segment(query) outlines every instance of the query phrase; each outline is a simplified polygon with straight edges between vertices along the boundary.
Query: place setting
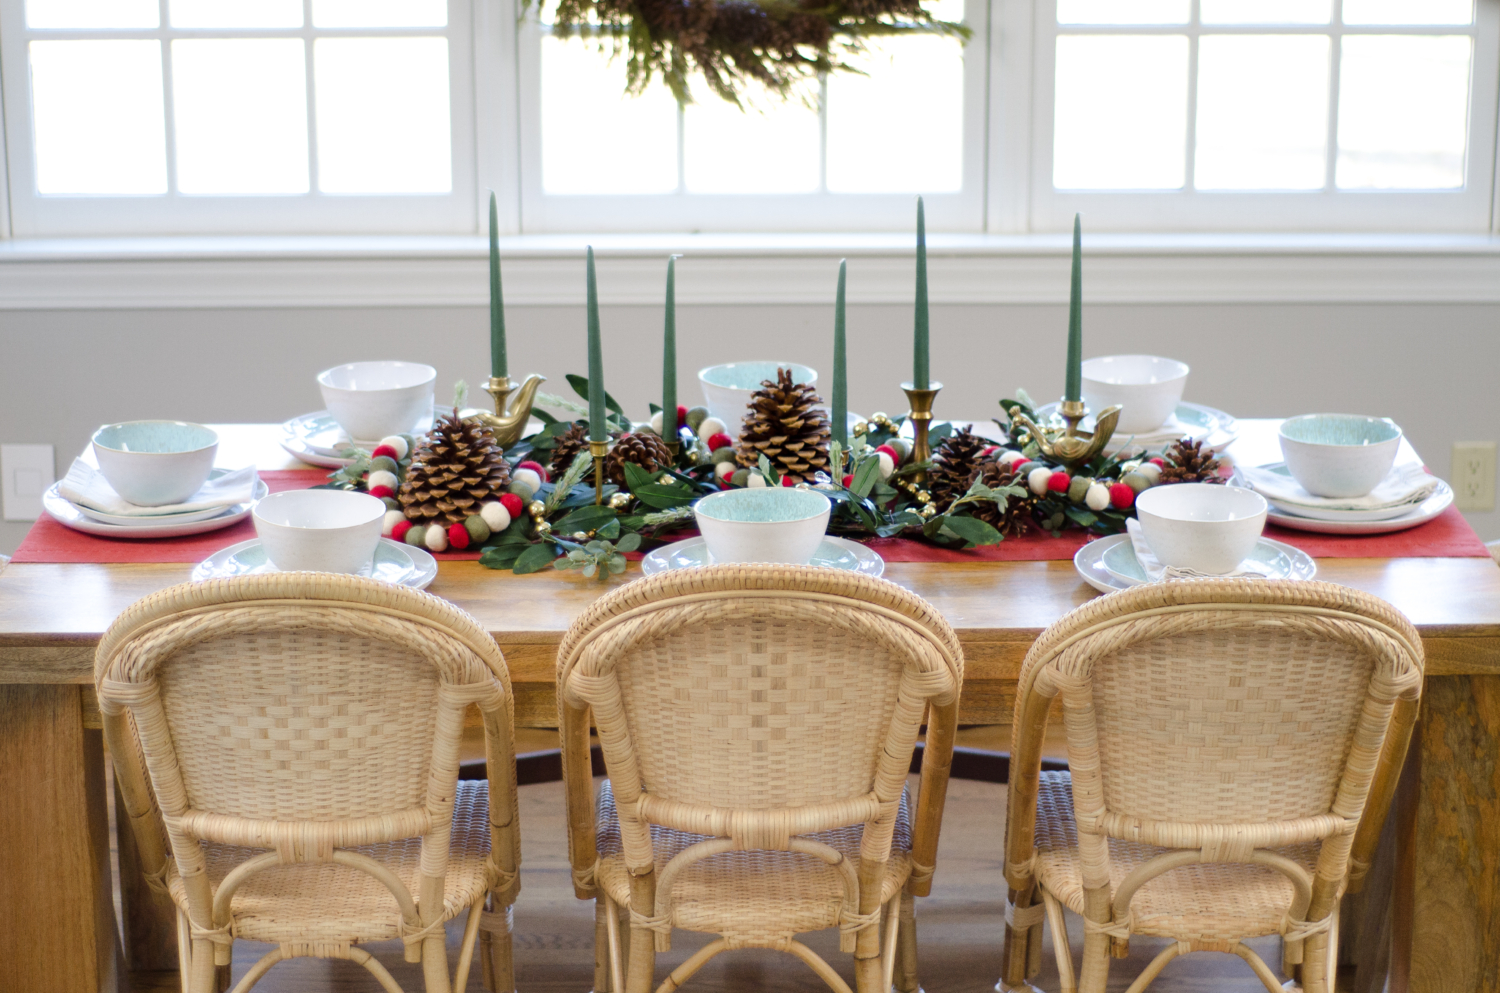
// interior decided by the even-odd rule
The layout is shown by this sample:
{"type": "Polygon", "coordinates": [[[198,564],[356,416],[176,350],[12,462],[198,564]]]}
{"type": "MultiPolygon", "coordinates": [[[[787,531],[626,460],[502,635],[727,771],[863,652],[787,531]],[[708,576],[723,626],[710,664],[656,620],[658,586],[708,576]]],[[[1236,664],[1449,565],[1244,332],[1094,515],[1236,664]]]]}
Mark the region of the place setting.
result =
{"type": "Polygon", "coordinates": [[[357,449],[372,450],[390,436],[406,436],[408,441],[428,433],[436,417],[453,410],[434,405],[436,369],[427,364],[399,361],[366,361],[342,364],[318,373],[316,380],[326,409],[288,419],[282,426],[282,447],[290,454],[311,465],[338,470],[355,462],[355,456],[347,453],[357,449]]]}

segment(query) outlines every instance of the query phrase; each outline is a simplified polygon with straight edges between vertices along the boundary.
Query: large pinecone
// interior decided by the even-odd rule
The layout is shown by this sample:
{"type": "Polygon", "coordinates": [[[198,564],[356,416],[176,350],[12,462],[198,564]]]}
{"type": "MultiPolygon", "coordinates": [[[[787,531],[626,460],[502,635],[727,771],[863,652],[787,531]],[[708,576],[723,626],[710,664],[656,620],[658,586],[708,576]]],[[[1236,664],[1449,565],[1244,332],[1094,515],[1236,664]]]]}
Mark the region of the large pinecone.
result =
{"type": "Polygon", "coordinates": [[[766,380],[752,396],[741,428],[737,458],[740,465],[754,469],[758,464],[759,456],[764,454],[777,474],[790,479],[792,483],[810,481],[815,472],[827,470],[830,439],[830,426],[827,414],[821,407],[822,401],[810,385],[793,383],[790,369],[778,369],[776,381],[766,380]]]}
{"type": "Polygon", "coordinates": [[[1167,464],[1162,470],[1158,484],[1194,482],[1209,483],[1225,483],[1226,479],[1218,474],[1220,463],[1212,451],[1203,451],[1203,442],[1184,438],[1172,445],[1163,456],[1167,464]]]}
{"type": "Polygon", "coordinates": [[[986,439],[974,435],[969,427],[965,427],[943,440],[932,457],[933,467],[928,475],[928,489],[939,512],[945,511],[954,499],[962,496],[971,484],[981,460],[981,453],[990,444],[986,439]]]}
{"type": "MultiPolygon", "coordinates": [[[[1034,525],[1034,511],[1036,499],[1027,488],[1026,496],[1009,496],[1003,512],[995,502],[987,500],[978,500],[962,505],[971,516],[989,523],[1006,536],[1022,535],[1034,525]]],[[[975,468],[964,490],[977,479],[993,490],[1016,484],[1026,490],[1026,479],[990,460],[975,468]]]]}
{"type": "Polygon", "coordinates": [[[622,487],[628,486],[623,465],[628,462],[638,466],[653,474],[670,467],[674,461],[670,452],[662,440],[653,433],[641,432],[620,435],[604,460],[605,476],[611,482],[622,487]]]}
{"type": "Polygon", "coordinates": [[[556,437],[550,465],[550,470],[553,477],[560,477],[570,468],[578,453],[588,448],[588,426],[583,423],[574,423],[567,432],[556,437]]]}
{"type": "Polygon", "coordinates": [[[430,436],[417,448],[397,497],[407,518],[419,524],[463,522],[468,516],[477,512],[481,503],[505,491],[510,482],[510,470],[490,428],[475,420],[462,420],[455,415],[447,415],[436,422],[430,436]]]}

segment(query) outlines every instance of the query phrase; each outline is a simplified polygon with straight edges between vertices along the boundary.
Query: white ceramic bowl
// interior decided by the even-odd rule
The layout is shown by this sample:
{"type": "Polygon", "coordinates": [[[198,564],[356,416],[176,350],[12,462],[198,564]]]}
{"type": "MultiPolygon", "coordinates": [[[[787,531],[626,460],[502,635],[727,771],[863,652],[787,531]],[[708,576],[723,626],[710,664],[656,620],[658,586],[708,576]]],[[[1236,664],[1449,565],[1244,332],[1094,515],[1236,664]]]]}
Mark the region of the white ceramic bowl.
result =
{"type": "Polygon", "coordinates": [[[1193,483],[1154,486],[1136,496],[1135,507],[1146,540],[1157,559],[1165,565],[1212,575],[1231,573],[1252,551],[1265,526],[1268,506],[1264,498],[1252,490],[1220,484],[1193,483]]]}
{"type": "Polygon", "coordinates": [[[165,420],[144,420],[103,426],[93,434],[92,445],[101,473],[120,496],[130,503],[147,507],[183,503],[201,488],[208,478],[216,457],[219,436],[212,429],[199,424],[165,420]]]}
{"type": "Polygon", "coordinates": [[[706,496],[694,506],[698,526],[715,562],[769,562],[806,564],[822,542],[832,506],[827,497],[817,491],[780,487],[728,490],[706,496]]]}
{"type": "Polygon", "coordinates": [[[373,361],[343,364],[319,373],[317,379],[325,403],[331,415],[354,440],[374,441],[390,435],[413,432],[432,413],[436,370],[429,365],[397,361],[373,361]]]}
{"type": "Polygon", "coordinates": [[[1280,444],[1289,472],[1310,494],[1325,497],[1354,497],[1366,495],[1390,472],[1400,445],[1403,430],[1388,418],[1338,414],[1311,414],[1287,419],[1281,426],[1279,433],[1280,444]]]}
{"type": "Polygon", "coordinates": [[[279,492],[262,498],[253,509],[254,525],[268,559],[279,571],[308,571],[357,574],[370,564],[382,533],[382,522],[387,508],[381,500],[367,494],[341,490],[308,489],[279,492]]]}
{"type": "Polygon", "coordinates": [[[1190,369],[1185,363],[1161,357],[1144,355],[1119,355],[1092,358],[1082,362],[1082,397],[1094,413],[1116,404],[1122,407],[1116,429],[1116,435],[1150,432],[1160,428],[1173,414],[1181,400],[1190,369]]]}
{"type": "Polygon", "coordinates": [[[778,369],[787,368],[791,370],[794,382],[816,385],[817,372],[809,367],[791,362],[748,361],[721,364],[700,369],[698,376],[707,408],[711,415],[723,421],[732,437],[737,438],[752,393],[759,388],[763,381],[776,379],[778,369]]]}

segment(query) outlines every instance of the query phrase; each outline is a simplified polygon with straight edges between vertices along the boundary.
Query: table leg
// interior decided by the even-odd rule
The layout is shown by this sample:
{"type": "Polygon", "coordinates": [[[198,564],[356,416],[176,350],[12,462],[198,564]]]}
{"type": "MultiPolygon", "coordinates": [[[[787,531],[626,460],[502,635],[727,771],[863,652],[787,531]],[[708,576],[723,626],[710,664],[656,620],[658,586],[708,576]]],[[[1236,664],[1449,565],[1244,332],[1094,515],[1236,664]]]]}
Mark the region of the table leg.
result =
{"type": "Polygon", "coordinates": [[[1413,915],[1409,989],[1413,993],[1460,993],[1493,989],[1500,970],[1500,675],[1431,677],[1426,680],[1419,733],[1420,800],[1416,814],[1416,842],[1413,855],[1413,915]]]}
{"type": "Polygon", "coordinates": [[[73,685],[4,685],[0,687],[0,856],[7,866],[0,874],[0,955],[6,989],[90,993],[116,990],[123,971],[111,895],[102,734],[83,729],[80,687],[73,685]]]}

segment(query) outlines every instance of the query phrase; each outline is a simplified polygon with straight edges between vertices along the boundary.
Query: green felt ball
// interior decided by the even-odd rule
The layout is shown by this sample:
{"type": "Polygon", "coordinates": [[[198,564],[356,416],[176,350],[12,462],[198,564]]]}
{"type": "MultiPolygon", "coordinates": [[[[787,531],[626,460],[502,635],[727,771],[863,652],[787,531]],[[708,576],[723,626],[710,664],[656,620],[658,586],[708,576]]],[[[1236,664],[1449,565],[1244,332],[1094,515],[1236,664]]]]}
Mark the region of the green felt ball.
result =
{"type": "Polygon", "coordinates": [[[528,504],[534,499],[534,492],[531,487],[522,481],[516,480],[510,484],[507,491],[520,497],[523,504],[528,504]]]}
{"type": "Polygon", "coordinates": [[[492,532],[482,516],[478,514],[471,514],[466,518],[464,525],[469,534],[472,543],[479,543],[488,539],[492,532]]]}
{"type": "Polygon", "coordinates": [[[686,417],[687,425],[696,432],[700,424],[709,416],[709,412],[707,408],[702,406],[696,406],[688,410],[686,417]]]}
{"type": "Polygon", "coordinates": [[[388,510],[394,510],[398,511],[402,509],[401,505],[395,497],[387,496],[381,498],[388,510]]]}
{"type": "Polygon", "coordinates": [[[1146,476],[1138,472],[1128,472],[1121,479],[1122,482],[1131,488],[1131,490],[1137,494],[1151,487],[1153,483],[1146,476]]]}
{"type": "Polygon", "coordinates": [[[748,486],[748,482],[750,474],[749,469],[742,468],[733,473],[729,480],[732,486],[742,488],[748,486]]]}
{"type": "Polygon", "coordinates": [[[425,546],[425,540],[427,527],[422,525],[413,525],[406,533],[403,541],[407,544],[421,547],[425,546]]]}
{"type": "Polygon", "coordinates": [[[1083,501],[1092,482],[1089,478],[1081,476],[1074,476],[1070,482],[1068,492],[1068,497],[1071,502],[1078,503],[1083,501]]]}
{"type": "Polygon", "coordinates": [[[1040,461],[1028,460],[1017,465],[1013,470],[1018,477],[1023,477],[1028,475],[1033,469],[1046,467],[1040,461]]]}
{"type": "Polygon", "coordinates": [[[370,472],[379,471],[386,471],[395,474],[399,472],[399,466],[397,461],[387,456],[378,456],[371,460],[369,468],[370,472]]]}
{"type": "Polygon", "coordinates": [[[732,463],[736,461],[736,450],[731,446],[727,446],[714,450],[711,455],[710,461],[715,464],[726,463],[724,462],[732,463]]]}
{"type": "Polygon", "coordinates": [[[884,444],[888,445],[897,452],[899,457],[898,462],[905,463],[910,457],[912,448],[910,442],[897,436],[887,440],[884,444]]]}

